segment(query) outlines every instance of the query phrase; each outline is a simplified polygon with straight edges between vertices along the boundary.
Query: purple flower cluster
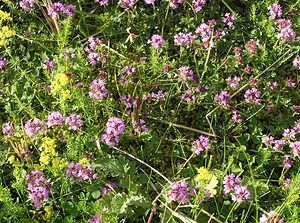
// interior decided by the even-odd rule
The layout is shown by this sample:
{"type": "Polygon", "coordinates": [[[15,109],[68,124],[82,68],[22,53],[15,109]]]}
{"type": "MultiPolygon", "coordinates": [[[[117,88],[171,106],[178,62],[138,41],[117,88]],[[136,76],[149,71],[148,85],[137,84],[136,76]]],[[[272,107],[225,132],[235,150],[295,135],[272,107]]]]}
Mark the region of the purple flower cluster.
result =
{"type": "Polygon", "coordinates": [[[233,76],[229,76],[226,80],[230,87],[234,88],[238,86],[239,85],[240,77],[236,76],[232,77],[233,76]]]}
{"type": "Polygon", "coordinates": [[[40,121],[40,119],[36,118],[32,119],[34,120],[28,120],[25,125],[25,130],[28,136],[32,137],[36,133],[38,133],[44,130],[45,130],[45,126],[44,122],[40,121]]]}
{"type": "Polygon", "coordinates": [[[206,0],[193,0],[192,3],[193,7],[195,11],[196,12],[202,11],[201,10],[204,6],[206,4],[206,0]]]}
{"type": "Polygon", "coordinates": [[[276,22],[277,26],[280,31],[277,36],[278,39],[281,40],[288,42],[295,42],[296,38],[296,34],[293,29],[292,27],[292,23],[290,20],[284,19],[281,18],[282,14],[282,9],[280,5],[276,3],[273,4],[268,6],[268,8],[271,18],[276,22]]]}
{"type": "Polygon", "coordinates": [[[253,89],[248,89],[245,93],[244,98],[245,96],[245,100],[247,104],[253,103],[254,104],[259,104],[261,100],[260,98],[261,94],[261,92],[255,88],[251,88],[253,89]]]}
{"type": "Polygon", "coordinates": [[[293,151],[293,155],[296,157],[300,156],[299,155],[300,149],[300,141],[294,141],[296,142],[292,142],[289,146],[293,151]]]}
{"type": "Polygon", "coordinates": [[[137,0],[120,0],[119,2],[119,6],[120,4],[121,8],[128,9],[132,9],[135,5],[137,2],[137,0]]]}
{"type": "Polygon", "coordinates": [[[88,223],[102,223],[103,222],[102,219],[102,215],[100,214],[96,214],[92,216],[87,222],[88,223]]]}
{"type": "Polygon", "coordinates": [[[168,196],[171,200],[179,202],[184,204],[188,202],[189,200],[189,198],[188,198],[190,194],[188,190],[188,183],[184,181],[183,182],[177,183],[173,183],[170,187],[170,191],[168,192],[168,196]]]}
{"type": "Polygon", "coordinates": [[[146,42],[151,45],[157,49],[159,49],[163,44],[164,46],[165,41],[160,35],[156,34],[155,34],[146,42]]]}
{"type": "Polygon", "coordinates": [[[277,22],[278,27],[280,31],[277,35],[277,37],[280,41],[281,40],[288,42],[295,42],[296,38],[296,34],[293,29],[292,26],[292,22],[291,24],[290,20],[280,19],[279,22],[277,22]]]}
{"type": "Polygon", "coordinates": [[[124,74],[130,75],[136,72],[136,68],[132,65],[128,66],[125,66],[125,67],[121,69],[121,72],[124,74]]]}
{"type": "Polygon", "coordinates": [[[170,8],[172,8],[174,10],[178,8],[178,5],[182,5],[184,1],[185,0],[170,0],[170,8]]]}
{"type": "Polygon", "coordinates": [[[245,44],[245,48],[249,55],[254,55],[257,51],[257,50],[260,45],[258,41],[254,40],[250,39],[252,40],[250,40],[245,44]]]}
{"type": "Polygon", "coordinates": [[[215,95],[214,99],[218,102],[219,106],[223,107],[222,108],[226,107],[229,103],[230,99],[230,95],[228,91],[225,90],[223,91],[220,92],[222,93],[215,95]]]}
{"type": "Polygon", "coordinates": [[[144,120],[142,119],[137,120],[139,121],[133,120],[132,121],[132,125],[135,133],[137,134],[143,132],[147,132],[148,130],[147,126],[146,125],[144,120]]]}
{"type": "Polygon", "coordinates": [[[114,146],[115,144],[119,142],[119,135],[122,134],[125,128],[125,124],[124,124],[123,120],[116,117],[110,117],[107,122],[106,125],[106,133],[101,136],[101,139],[103,143],[104,143],[110,147],[114,146]]]}
{"type": "MultiPolygon", "coordinates": [[[[206,23],[202,23],[201,25],[197,27],[195,33],[200,35],[201,36],[202,44],[206,49],[208,49],[210,45],[210,38],[212,34],[212,32],[210,28],[206,23]]],[[[212,42],[212,47],[214,47],[214,42],[212,42]]]]}
{"type": "MultiPolygon", "coordinates": [[[[300,56],[296,56],[298,57],[294,58],[293,62],[293,66],[298,69],[300,70],[300,56]]],[[[0,64],[0,68],[1,70],[1,66],[0,64]]],[[[1,57],[0,59],[1,61],[1,57]]]]}
{"type": "Polygon", "coordinates": [[[195,101],[196,100],[196,96],[194,94],[191,89],[186,90],[183,94],[182,94],[180,98],[185,101],[187,102],[191,101],[195,101]]]}
{"type": "Polygon", "coordinates": [[[6,63],[6,58],[0,57],[0,71],[5,67],[6,63]]]}
{"type": "Polygon", "coordinates": [[[274,20],[278,18],[281,18],[282,14],[282,9],[280,5],[276,3],[273,4],[268,6],[267,9],[268,9],[272,20],[274,20]]]}
{"type": "Polygon", "coordinates": [[[227,175],[225,176],[223,180],[223,191],[224,195],[226,195],[231,194],[232,200],[238,202],[238,203],[242,203],[250,199],[251,197],[249,190],[245,186],[241,186],[240,183],[241,180],[240,177],[236,176],[232,173],[233,174],[227,175]]]}
{"type": "Polygon", "coordinates": [[[187,66],[182,66],[178,68],[178,72],[175,76],[175,78],[176,78],[180,81],[193,81],[197,82],[199,81],[197,76],[194,73],[192,69],[191,69],[187,66]]]}
{"type": "Polygon", "coordinates": [[[270,211],[269,213],[265,214],[262,215],[259,220],[259,223],[284,223],[284,219],[279,219],[278,213],[274,211],[270,211]]]}
{"type": "Polygon", "coordinates": [[[90,86],[91,91],[89,92],[89,96],[95,100],[100,100],[106,97],[107,97],[108,93],[107,88],[106,90],[104,80],[100,79],[96,79],[98,80],[93,80],[93,81],[90,86]]]}
{"type": "Polygon", "coordinates": [[[63,123],[63,119],[64,119],[63,115],[59,112],[51,112],[50,114],[49,112],[47,124],[48,127],[55,126],[61,126],[63,123]]]}
{"type": "Polygon", "coordinates": [[[157,99],[161,101],[165,100],[165,99],[168,95],[168,93],[167,92],[159,91],[157,93],[151,92],[153,93],[148,93],[148,94],[143,96],[143,100],[151,101],[152,100],[157,99]]]}
{"type": "Polygon", "coordinates": [[[47,10],[49,15],[50,16],[55,19],[57,19],[58,18],[60,13],[62,13],[68,16],[69,17],[73,17],[74,14],[76,10],[76,6],[72,5],[65,5],[59,2],[55,2],[57,3],[53,3],[47,6],[47,10]]]}
{"type": "Polygon", "coordinates": [[[89,180],[94,180],[98,179],[98,177],[96,173],[93,173],[92,166],[91,164],[87,165],[85,169],[80,163],[76,163],[70,162],[72,163],[69,163],[66,170],[66,174],[69,179],[79,181],[77,182],[81,182],[89,180]]]}
{"type": "Polygon", "coordinates": [[[6,123],[5,123],[2,129],[2,133],[6,135],[8,137],[10,137],[14,131],[13,126],[10,122],[6,123]]]}
{"type": "Polygon", "coordinates": [[[278,87],[279,86],[278,82],[274,81],[276,82],[267,82],[266,84],[269,88],[273,90],[274,89],[278,87]]]}
{"type": "Polygon", "coordinates": [[[262,141],[265,144],[273,147],[273,148],[276,152],[282,149],[283,145],[284,146],[286,142],[285,140],[275,140],[274,137],[270,136],[267,136],[263,138],[262,141]]]}
{"type": "Polygon", "coordinates": [[[155,1],[156,0],[145,0],[143,1],[147,4],[151,4],[154,5],[155,1]]]}
{"type": "Polygon", "coordinates": [[[22,0],[21,2],[20,0],[20,4],[19,2],[21,8],[25,11],[29,11],[30,9],[34,7],[34,1],[32,0],[22,0]]]}
{"type": "Polygon", "coordinates": [[[108,5],[108,2],[110,1],[106,0],[95,0],[95,3],[99,3],[100,6],[104,6],[108,5]]]}
{"type": "Polygon", "coordinates": [[[184,33],[180,32],[176,34],[175,33],[174,40],[175,45],[180,46],[186,46],[192,43],[197,37],[197,36],[192,34],[191,32],[187,33],[184,33]]]}
{"type": "Polygon", "coordinates": [[[284,156],[283,165],[285,169],[290,169],[291,168],[293,164],[292,160],[291,160],[289,155],[286,155],[284,156]]]}
{"type": "Polygon", "coordinates": [[[209,149],[209,139],[206,137],[201,135],[200,137],[199,135],[199,138],[192,142],[192,146],[193,152],[197,155],[201,155],[199,154],[203,151],[208,151],[209,149]]]}
{"type": "Polygon", "coordinates": [[[228,27],[232,27],[236,18],[235,16],[230,14],[231,13],[225,13],[225,14],[222,19],[223,23],[225,23],[228,27]]]}
{"type": "Polygon", "coordinates": [[[236,123],[238,123],[238,124],[242,122],[241,115],[235,110],[234,110],[231,112],[232,116],[232,120],[236,123]]]}
{"type": "Polygon", "coordinates": [[[70,128],[75,131],[78,130],[79,127],[82,126],[83,123],[80,115],[75,114],[71,114],[71,115],[67,117],[65,121],[67,125],[69,125],[70,128]]]}
{"type": "Polygon", "coordinates": [[[26,181],[28,185],[27,190],[28,188],[28,196],[29,198],[36,208],[40,208],[42,207],[41,202],[44,201],[48,200],[49,196],[50,188],[50,184],[45,184],[46,179],[44,176],[43,172],[39,170],[35,170],[37,171],[31,171],[31,174],[27,174],[25,178],[25,182],[26,181]]]}
{"type": "Polygon", "coordinates": [[[138,100],[137,96],[136,98],[134,98],[130,95],[124,95],[120,97],[120,99],[125,105],[127,114],[130,114],[132,108],[136,108],[138,105],[138,100]]]}
{"type": "Polygon", "coordinates": [[[107,54],[103,53],[105,54],[99,55],[99,54],[95,52],[96,48],[102,45],[103,43],[103,41],[97,38],[91,37],[88,40],[88,46],[87,46],[83,49],[89,54],[88,57],[89,63],[94,66],[98,62],[105,60],[107,58],[107,54]]]}
{"type": "Polygon", "coordinates": [[[51,72],[55,64],[55,62],[51,60],[47,59],[44,61],[43,68],[43,69],[49,71],[47,72],[51,72]]]}

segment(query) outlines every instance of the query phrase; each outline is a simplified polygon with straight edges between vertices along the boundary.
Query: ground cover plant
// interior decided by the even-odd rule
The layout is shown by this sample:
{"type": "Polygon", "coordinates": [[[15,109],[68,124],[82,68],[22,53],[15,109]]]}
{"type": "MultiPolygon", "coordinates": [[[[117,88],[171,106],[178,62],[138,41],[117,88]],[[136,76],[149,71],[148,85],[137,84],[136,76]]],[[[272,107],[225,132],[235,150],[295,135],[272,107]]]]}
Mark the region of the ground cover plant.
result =
{"type": "Polygon", "coordinates": [[[300,222],[300,175],[299,171],[300,133],[300,97],[299,84],[300,56],[299,52],[300,18],[300,0],[294,0],[252,0],[119,0],[71,1],[31,0],[14,1],[0,0],[0,123],[2,127],[0,161],[0,222],[85,222],[92,223],[107,222],[220,223],[267,223],[300,222]]]}

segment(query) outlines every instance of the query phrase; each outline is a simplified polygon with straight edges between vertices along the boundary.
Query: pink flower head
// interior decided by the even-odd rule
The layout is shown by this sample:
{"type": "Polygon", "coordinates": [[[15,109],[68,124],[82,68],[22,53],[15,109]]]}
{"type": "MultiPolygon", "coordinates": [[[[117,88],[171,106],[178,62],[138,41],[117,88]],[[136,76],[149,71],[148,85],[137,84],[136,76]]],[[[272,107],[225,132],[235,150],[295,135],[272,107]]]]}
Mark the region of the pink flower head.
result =
{"type": "Polygon", "coordinates": [[[96,79],[98,80],[93,80],[92,84],[90,85],[90,89],[89,96],[93,98],[95,100],[100,100],[106,97],[107,97],[108,93],[107,88],[106,90],[104,80],[96,79]]]}
{"type": "Polygon", "coordinates": [[[32,0],[22,0],[21,2],[20,0],[20,4],[19,2],[21,8],[25,11],[29,11],[30,9],[34,7],[34,1],[32,0]]]}
{"type": "Polygon", "coordinates": [[[261,98],[260,100],[261,92],[255,88],[251,88],[253,89],[249,89],[246,91],[244,96],[247,104],[251,103],[255,104],[259,104],[261,100],[261,98]]]}
{"type": "Polygon", "coordinates": [[[300,156],[299,155],[300,147],[300,141],[296,141],[294,142],[293,142],[289,145],[290,149],[291,147],[293,151],[293,155],[296,157],[300,156]]]}
{"type": "Polygon", "coordinates": [[[177,183],[173,183],[170,187],[170,191],[168,192],[168,196],[171,200],[183,203],[184,204],[188,202],[189,200],[189,198],[188,198],[190,194],[187,188],[188,186],[187,182],[183,181],[184,182],[177,183]]]}
{"type": "Polygon", "coordinates": [[[235,187],[238,186],[241,180],[242,179],[238,176],[234,176],[236,175],[232,173],[230,175],[226,175],[223,180],[223,191],[224,195],[228,195],[232,190],[234,190],[235,187]]]}
{"type": "Polygon", "coordinates": [[[284,158],[283,165],[285,169],[290,169],[291,168],[293,164],[292,160],[291,160],[289,155],[285,155],[284,158]]]}
{"type": "Polygon", "coordinates": [[[183,3],[184,0],[170,0],[170,8],[174,9],[173,10],[177,9],[178,5],[184,4],[183,3]]]}
{"type": "Polygon", "coordinates": [[[284,223],[284,220],[283,219],[279,219],[278,213],[274,211],[270,211],[269,213],[265,214],[262,215],[259,220],[259,223],[284,223]]]}
{"type": "Polygon", "coordinates": [[[276,3],[273,4],[268,6],[268,8],[270,15],[272,19],[273,20],[274,20],[281,17],[282,16],[282,12],[281,5],[280,5],[276,3]]]}
{"type": "Polygon", "coordinates": [[[128,9],[132,9],[135,5],[137,2],[137,0],[120,0],[119,3],[121,7],[121,8],[128,9]]]}
{"type": "Polygon", "coordinates": [[[54,126],[58,126],[62,125],[63,121],[63,115],[59,112],[51,112],[48,116],[48,121],[47,123],[48,127],[54,126]]]}
{"type": "Polygon", "coordinates": [[[227,106],[229,103],[230,99],[230,95],[228,91],[221,91],[221,92],[222,93],[215,95],[214,99],[218,102],[219,106],[223,107],[223,108],[227,106]]]}
{"type": "Polygon", "coordinates": [[[298,56],[294,58],[293,63],[293,67],[295,67],[295,68],[300,70],[300,56],[298,56]]]}
{"type": "Polygon", "coordinates": [[[231,13],[227,13],[223,16],[222,20],[224,24],[225,23],[227,26],[232,27],[236,18],[235,16],[230,14],[231,13]]]}
{"type": "Polygon", "coordinates": [[[95,0],[95,3],[99,3],[100,6],[104,6],[108,5],[108,2],[110,1],[106,0],[95,0]]]}
{"type": "Polygon", "coordinates": [[[209,139],[206,137],[201,135],[201,136],[192,143],[192,148],[194,152],[197,155],[201,155],[199,154],[203,151],[208,151],[209,149],[209,139]]]}
{"type": "Polygon", "coordinates": [[[201,36],[202,42],[206,42],[209,41],[210,37],[212,33],[210,28],[206,23],[202,23],[201,25],[197,27],[195,33],[199,34],[201,36]]]}
{"type": "Polygon", "coordinates": [[[145,3],[150,5],[150,4],[154,5],[155,1],[156,0],[144,0],[145,3]]]}
{"type": "Polygon", "coordinates": [[[235,110],[233,110],[232,113],[232,120],[236,123],[241,123],[242,122],[241,115],[235,110]]]}
{"type": "Polygon", "coordinates": [[[174,76],[180,81],[193,81],[197,82],[198,80],[197,76],[194,73],[192,69],[191,69],[187,66],[182,66],[178,69],[178,73],[174,76]]]}
{"type": "Polygon", "coordinates": [[[234,187],[234,194],[232,196],[232,200],[238,202],[238,203],[242,203],[250,199],[251,197],[249,190],[248,191],[247,187],[238,185],[234,187]]]}
{"type": "Polygon", "coordinates": [[[174,37],[174,41],[175,45],[180,46],[186,46],[192,43],[196,38],[197,37],[190,32],[188,33],[184,33],[181,32],[177,33],[174,37]]]}
{"type": "Polygon", "coordinates": [[[8,137],[10,137],[14,131],[13,126],[10,122],[6,123],[5,123],[2,129],[2,133],[6,135],[8,137]]]}
{"type": "Polygon", "coordinates": [[[161,47],[163,44],[164,46],[165,41],[160,35],[154,34],[148,41],[147,43],[151,45],[157,49],[161,47]]]}
{"type": "Polygon", "coordinates": [[[193,7],[195,11],[196,12],[202,11],[201,10],[204,6],[206,4],[206,0],[193,0],[192,3],[193,7]]]}
{"type": "Polygon", "coordinates": [[[0,71],[5,67],[6,63],[6,58],[0,57],[0,71]]]}
{"type": "Polygon", "coordinates": [[[87,222],[88,223],[102,223],[103,222],[102,219],[102,215],[100,214],[96,214],[92,216],[87,222]]]}
{"type": "Polygon", "coordinates": [[[32,137],[36,133],[38,133],[44,130],[44,123],[39,120],[38,118],[34,118],[33,120],[28,120],[25,125],[25,130],[28,136],[32,137]]]}
{"type": "Polygon", "coordinates": [[[240,77],[236,76],[233,77],[229,76],[226,80],[230,87],[234,88],[238,86],[240,79],[240,77]]]}
{"type": "Polygon", "coordinates": [[[67,117],[65,121],[67,125],[69,125],[70,128],[75,131],[79,129],[79,127],[81,127],[83,123],[80,115],[75,114],[71,114],[71,115],[67,117]]]}

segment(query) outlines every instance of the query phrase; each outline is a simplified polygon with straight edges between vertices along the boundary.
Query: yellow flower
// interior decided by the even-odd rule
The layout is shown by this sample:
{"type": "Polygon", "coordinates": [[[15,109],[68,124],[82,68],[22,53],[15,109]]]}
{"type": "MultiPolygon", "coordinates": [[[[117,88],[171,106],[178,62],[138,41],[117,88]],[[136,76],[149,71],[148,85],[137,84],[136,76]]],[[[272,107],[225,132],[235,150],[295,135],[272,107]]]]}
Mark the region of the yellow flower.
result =
{"type": "Polygon", "coordinates": [[[87,158],[81,158],[83,159],[79,160],[79,163],[85,168],[90,164],[87,158]]]}
{"type": "Polygon", "coordinates": [[[70,99],[71,95],[70,91],[68,90],[63,90],[62,92],[61,90],[60,99],[61,104],[62,103],[66,101],[68,99],[70,99]]]}
{"type": "Polygon", "coordinates": [[[50,219],[52,215],[52,206],[48,205],[49,206],[44,206],[45,216],[44,214],[44,219],[50,219]]]}
{"type": "Polygon", "coordinates": [[[56,146],[55,141],[55,139],[52,139],[48,137],[44,137],[42,140],[41,148],[45,150],[42,150],[48,153],[53,156],[57,156],[58,155],[56,151],[55,150],[56,146]]]}
{"type": "Polygon", "coordinates": [[[61,73],[57,73],[54,77],[51,83],[51,93],[55,95],[57,95],[61,91],[63,87],[67,85],[69,82],[69,77],[68,79],[67,75],[61,73]]]}
{"type": "Polygon", "coordinates": [[[48,165],[50,161],[50,158],[48,154],[44,151],[42,152],[41,153],[39,160],[41,164],[42,165],[48,165]]]}
{"type": "Polygon", "coordinates": [[[1,10],[0,11],[0,21],[3,20],[1,21],[7,20],[8,21],[12,21],[12,19],[10,15],[10,13],[5,12],[1,10]]]}
{"type": "Polygon", "coordinates": [[[8,158],[8,162],[11,164],[14,164],[15,162],[15,156],[11,155],[13,156],[11,156],[8,158]]]}
{"type": "Polygon", "coordinates": [[[199,173],[194,177],[196,178],[194,178],[196,182],[206,181],[211,179],[211,175],[209,170],[204,167],[199,167],[201,168],[197,169],[197,173],[199,173]]]}

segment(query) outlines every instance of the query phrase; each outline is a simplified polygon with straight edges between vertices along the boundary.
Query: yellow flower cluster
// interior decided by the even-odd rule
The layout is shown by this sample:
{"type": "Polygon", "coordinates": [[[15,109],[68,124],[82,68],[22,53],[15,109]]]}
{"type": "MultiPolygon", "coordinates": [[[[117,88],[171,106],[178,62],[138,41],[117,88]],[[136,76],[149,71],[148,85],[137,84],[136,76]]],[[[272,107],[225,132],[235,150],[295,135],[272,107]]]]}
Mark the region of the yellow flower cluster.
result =
{"type": "Polygon", "coordinates": [[[10,13],[5,12],[1,10],[0,11],[0,47],[6,44],[6,40],[10,38],[16,34],[14,30],[12,30],[7,26],[2,26],[2,22],[6,20],[7,21],[12,21],[12,19],[10,15],[10,13]]]}
{"type": "Polygon", "coordinates": [[[10,15],[10,13],[5,12],[1,10],[0,11],[0,21],[6,21],[4,20],[11,21],[12,21],[12,19],[10,15]]]}
{"type": "Polygon", "coordinates": [[[85,168],[90,164],[87,158],[83,158],[79,160],[79,163],[85,168]]]}
{"type": "Polygon", "coordinates": [[[213,196],[217,194],[217,190],[216,189],[218,184],[218,180],[216,176],[214,174],[204,167],[199,167],[201,168],[197,169],[197,174],[194,179],[195,181],[195,182],[203,184],[201,185],[205,185],[204,187],[205,190],[209,190],[211,194],[211,196],[213,196]]]}
{"type": "Polygon", "coordinates": [[[42,150],[41,155],[40,153],[40,158],[39,160],[42,167],[48,165],[49,165],[50,161],[52,157],[56,157],[58,154],[55,150],[56,146],[55,139],[52,139],[48,137],[44,137],[42,140],[42,142],[40,150],[42,150]]]}
{"type": "Polygon", "coordinates": [[[57,95],[57,94],[61,93],[61,91],[65,85],[66,86],[69,82],[69,78],[65,74],[61,73],[56,73],[58,74],[55,74],[51,83],[51,92],[53,95],[57,95]]]}
{"type": "Polygon", "coordinates": [[[59,172],[59,170],[64,169],[68,164],[67,160],[63,158],[62,159],[57,157],[58,158],[53,159],[52,161],[52,165],[51,172],[52,172],[54,176],[58,176],[59,172]]]}
{"type": "Polygon", "coordinates": [[[44,206],[45,215],[43,216],[44,220],[50,219],[52,215],[52,206],[48,205],[46,206],[44,206]]]}

